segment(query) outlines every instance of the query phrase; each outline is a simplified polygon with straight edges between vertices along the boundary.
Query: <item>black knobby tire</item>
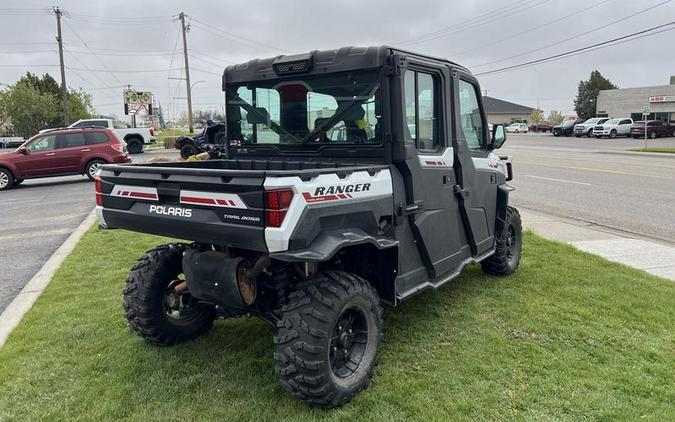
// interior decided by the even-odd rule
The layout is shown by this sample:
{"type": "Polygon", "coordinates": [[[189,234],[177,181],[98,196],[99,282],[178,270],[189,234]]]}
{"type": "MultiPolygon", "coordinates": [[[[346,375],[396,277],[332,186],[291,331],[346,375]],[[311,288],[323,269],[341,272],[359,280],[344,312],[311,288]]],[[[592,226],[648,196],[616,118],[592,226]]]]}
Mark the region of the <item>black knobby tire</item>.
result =
{"type": "Polygon", "coordinates": [[[143,140],[137,137],[134,137],[126,139],[128,152],[131,154],[139,154],[142,152],[143,148],[143,140]]]}
{"type": "Polygon", "coordinates": [[[509,206],[506,213],[505,227],[499,238],[496,241],[496,250],[494,254],[480,263],[484,272],[491,275],[502,276],[510,275],[516,271],[519,265],[522,251],[522,224],[520,215],[517,209],[509,206]]]}
{"type": "Polygon", "coordinates": [[[156,247],[143,255],[133,267],[126,281],[126,286],[123,293],[125,316],[134,332],[152,344],[166,346],[188,341],[194,339],[210,329],[216,316],[215,311],[212,307],[194,303],[188,293],[182,295],[178,300],[181,305],[191,304],[181,309],[187,314],[175,316],[178,311],[168,307],[167,300],[176,297],[171,288],[182,273],[182,257],[186,244],[169,244],[156,247]]]}
{"type": "Polygon", "coordinates": [[[367,386],[372,376],[382,335],[382,311],[377,293],[366,280],[348,273],[327,271],[300,285],[289,297],[288,304],[282,308],[283,316],[277,324],[278,332],[274,339],[275,345],[274,357],[276,370],[285,389],[295,396],[312,405],[327,408],[344,405],[367,386]]]}
{"type": "Polygon", "coordinates": [[[182,146],[180,152],[180,154],[183,159],[187,159],[192,156],[196,155],[199,151],[195,145],[190,143],[182,146]]]}
{"type": "Polygon", "coordinates": [[[0,191],[12,188],[14,185],[14,177],[12,173],[8,170],[3,168],[0,168],[0,191]]]}

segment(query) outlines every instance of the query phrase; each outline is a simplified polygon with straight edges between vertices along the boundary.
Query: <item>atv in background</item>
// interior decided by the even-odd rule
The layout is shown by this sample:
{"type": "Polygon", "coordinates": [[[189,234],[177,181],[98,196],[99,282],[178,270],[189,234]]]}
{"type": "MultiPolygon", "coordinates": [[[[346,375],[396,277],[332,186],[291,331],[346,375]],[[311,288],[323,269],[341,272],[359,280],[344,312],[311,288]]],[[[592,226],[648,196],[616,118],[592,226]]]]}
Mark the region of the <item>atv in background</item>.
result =
{"type": "Polygon", "coordinates": [[[225,142],[225,123],[218,121],[208,120],[202,132],[194,137],[179,137],[175,142],[175,147],[180,150],[180,154],[183,159],[186,159],[190,157],[209,150],[208,145],[223,145],[225,142]]]}

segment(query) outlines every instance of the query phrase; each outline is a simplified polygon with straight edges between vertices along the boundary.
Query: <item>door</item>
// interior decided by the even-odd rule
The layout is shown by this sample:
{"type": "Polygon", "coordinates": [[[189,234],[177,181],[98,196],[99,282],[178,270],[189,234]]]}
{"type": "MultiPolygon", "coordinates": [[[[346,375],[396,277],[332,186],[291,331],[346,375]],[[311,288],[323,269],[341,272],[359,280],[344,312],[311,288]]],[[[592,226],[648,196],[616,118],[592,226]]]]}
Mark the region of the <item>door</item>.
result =
{"type": "Polygon", "coordinates": [[[92,151],[90,147],[86,145],[85,134],[81,132],[72,132],[57,135],[56,144],[57,160],[59,163],[60,172],[65,173],[77,173],[82,170],[81,165],[82,157],[92,151]]]}
{"type": "Polygon", "coordinates": [[[454,193],[455,177],[453,170],[454,152],[448,137],[447,120],[448,106],[443,100],[444,77],[443,72],[411,67],[405,70],[403,77],[405,113],[403,133],[406,147],[409,151],[406,162],[409,197],[405,212],[409,215],[411,229],[416,240],[418,250],[427,270],[429,278],[435,279],[456,270],[462,261],[469,253],[458,207],[458,200],[454,193]]]}
{"type": "Polygon", "coordinates": [[[630,132],[630,127],[631,129],[633,123],[631,119],[624,119],[619,122],[618,128],[618,132],[619,134],[628,135],[630,132]]]}
{"type": "Polygon", "coordinates": [[[460,208],[463,214],[468,239],[474,256],[480,256],[492,249],[494,244],[494,228],[496,217],[496,205],[498,181],[497,172],[499,158],[488,149],[488,130],[486,118],[482,105],[479,87],[476,81],[468,75],[457,76],[455,77],[456,105],[455,122],[456,132],[455,145],[458,151],[457,158],[460,162],[456,167],[456,172],[460,194],[460,208]]]}
{"type": "Polygon", "coordinates": [[[23,154],[15,160],[15,164],[24,177],[38,177],[58,173],[58,169],[55,150],[56,139],[56,135],[46,135],[35,139],[26,146],[27,150],[27,154],[23,154]]]}

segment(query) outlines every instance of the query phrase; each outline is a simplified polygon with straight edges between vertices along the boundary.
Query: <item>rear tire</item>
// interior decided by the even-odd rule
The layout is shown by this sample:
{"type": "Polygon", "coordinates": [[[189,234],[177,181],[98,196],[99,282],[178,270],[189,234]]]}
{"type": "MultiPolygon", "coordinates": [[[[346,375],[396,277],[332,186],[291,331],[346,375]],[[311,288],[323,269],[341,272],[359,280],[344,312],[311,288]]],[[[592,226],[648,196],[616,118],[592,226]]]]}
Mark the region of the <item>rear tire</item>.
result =
{"type": "Polygon", "coordinates": [[[210,329],[216,316],[215,308],[195,303],[189,293],[178,294],[172,287],[176,285],[182,272],[182,255],[187,245],[176,243],[158,246],[144,254],[133,267],[126,281],[126,286],[123,293],[125,316],[132,330],[150,344],[162,346],[172,345],[195,339],[210,329]]]}
{"type": "Polygon", "coordinates": [[[482,269],[487,274],[499,276],[506,276],[512,274],[518,269],[521,256],[523,239],[522,236],[522,224],[520,214],[516,208],[508,206],[506,214],[505,228],[496,242],[496,250],[494,254],[485,260],[481,262],[482,269]]]}
{"type": "Polygon", "coordinates": [[[14,185],[14,179],[13,175],[9,170],[2,168],[0,168],[0,191],[9,189],[13,187],[14,185]]]}
{"type": "Polygon", "coordinates": [[[372,376],[382,335],[382,310],[377,292],[367,281],[357,276],[343,272],[327,271],[318,274],[311,280],[300,285],[296,291],[290,294],[288,303],[282,308],[283,316],[277,324],[278,332],[275,338],[275,367],[283,387],[293,395],[315,406],[330,408],[344,405],[367,386],[372,376]]]}
{"type": "Polygon", "coordinates": [[[127,144],[127,148],[130,154],[138,154],[142,152],[143,148],[143,140],[137,137],[133,137],[126,140],[127,144]]]}
{"type": "Polygon", "coordinates": [[[99,159],[96,159],[89,161],[85,167],[85,174],[91,181],[95,180],[95,175],[100,165],[106,164],[107,163],[103,160],[99,159]]]}

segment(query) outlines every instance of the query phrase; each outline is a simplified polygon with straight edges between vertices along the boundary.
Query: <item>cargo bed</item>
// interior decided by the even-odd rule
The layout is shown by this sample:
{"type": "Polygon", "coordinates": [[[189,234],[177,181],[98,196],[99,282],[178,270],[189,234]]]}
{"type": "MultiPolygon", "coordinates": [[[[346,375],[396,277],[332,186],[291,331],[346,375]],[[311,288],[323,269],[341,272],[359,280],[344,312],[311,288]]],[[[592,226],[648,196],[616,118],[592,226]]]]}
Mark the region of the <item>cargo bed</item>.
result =
{"type": "Polygon", "coordinates": [[[333,174],[342,179],[355,172],[376,172],[387,167],[380,165],[342,165],[338,163],[259,160],[213,160],[127,165],[101,165],[100,180],[97,184],[97,212],[108,227],[124,229],[217,245],[222,245],[264,252],[269,251],[265,239],[265,181],[271,178],[290,178],[308,181],[322,174],[333,174]]]}

